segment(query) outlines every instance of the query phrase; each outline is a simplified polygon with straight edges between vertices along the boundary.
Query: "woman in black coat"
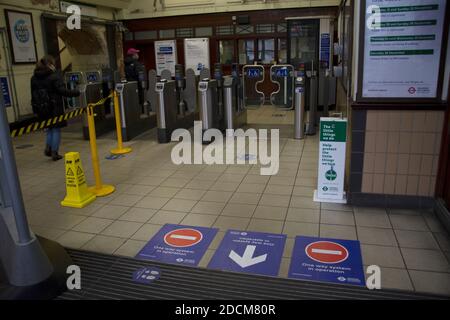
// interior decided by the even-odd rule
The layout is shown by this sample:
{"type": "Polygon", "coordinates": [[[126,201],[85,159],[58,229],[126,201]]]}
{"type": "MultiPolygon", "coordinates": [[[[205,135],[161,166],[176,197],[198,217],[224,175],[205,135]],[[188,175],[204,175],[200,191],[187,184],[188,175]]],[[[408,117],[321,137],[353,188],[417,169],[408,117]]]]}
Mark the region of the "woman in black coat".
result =
{"type": "MultiPolygon", "coordinates": [[[[34,112],[37,113],[40,120],[46,120],[64,114],[64,106],[63,97],[76,97],[80,95],[79,90],[71,90],[67,89],[63,80],[61,73],[56,70],[54,57],[48,55],[41,59],[37,64],[31,79],[32,103],[34,112]]],[[[47,138],[46,142],[45,155],[52,158],[54,162],[63,158],[58,154],[61,138],[61,128],[66,127],[68,122],[62,121],[47,128],[47,138]]]]}

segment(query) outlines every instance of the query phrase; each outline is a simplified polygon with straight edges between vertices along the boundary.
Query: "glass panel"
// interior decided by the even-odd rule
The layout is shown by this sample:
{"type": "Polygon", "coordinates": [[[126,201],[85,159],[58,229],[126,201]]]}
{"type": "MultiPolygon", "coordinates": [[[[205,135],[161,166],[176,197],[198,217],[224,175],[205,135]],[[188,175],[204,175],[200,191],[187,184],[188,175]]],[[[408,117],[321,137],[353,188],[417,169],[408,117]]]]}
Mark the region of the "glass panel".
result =
{"type": "Polygon", "coordinates": [[[281,23],[277,25],[277,32],[281,33],[286,32],[287,32],[287,24],[285,23],[281,23]]]}
{"type": "Polygon", "coordinates": [[[258,84],[260,82],[265,78],[265,67],[261,65],[248,65],[243,67],[243,81],[244,89],[243,91],[244,107],[258,107],[264,104],[265,98],[264,92],[259,91],[258,84]]]}
{"type": "Polygon", "coordinates": [[[242,64],[253,64],[255,58],[254,53],[254,40],[252,39],[242,39],[238,41],[239,57],[239,63],[242,64]]]}
{"type": "Polygon", "coordinates": [[[302,62],[310,65],[314,61],[316,71],[318,67],[318,47],[319,25],[318,20],[305,20],[303,21],[292,21],[290,24],[290,30],[291,34],[290,41],[289,63],[294,65],[297,69],[302,62]]]}
{"type": "Polygon", "coordinates": [[[261,24],[256,26],[257,33],[274,33],[275,31],[275,25],[271,24],[261,24]]]}
{"type": "Polygon", "coordinates": [[[254,33],[254,26],[250,25],[238,25],[240,26],[236,26],[236,34],[247,34],[254,33]]]}
{"type": "Polygon", "coordinates": [[[271,64],[275,59],[275,40],[273,39],[259,39],[258,44],[258,59],[264,64],[271,64]]]}
{"type": "Polygon", "coordinates": [[[272,92],[270,96],[270,100],[271,104],[278,107],[289,108],[293,108],[293,102],[294,82],[294,70],[293,66],[273,65],[270,70],[270,78],[273,83],[277,84],[278,90],[272,92]]]}
{"type": "Polygon", "coordinates": [[[213,28],[211,27],[199,27],[195,29],[195,33],[196,37],[205,37],[212,36],[213,34],[213,28]]]}
{"type": "Polygon", "coordinates": [[[135,39],[136,40],[150,40],[157,39],[157,32],[155,31],[140,31],[134,33],[135,39]]]}
{"type": "Polygon", "coordinates": [[[219,58],[220,63],[225,64],[232,64],[234,61],[234,40],[220,40],[219,43],[219,58]]]}
{"type": "Polygon", "coordinates": [[[287,39],[281,38],[279,39],[278,40],[278,62],[281,64],[287,64],[287,39]]]}
{"type": "Polygon", "coordinates": [[[133,33],[131,32],[125,32],[124,35],[125,41],[132,41],[133,39],[133,33]]]}
{"type": "Polygon", "coordinates": [[[178,28],[180,29],[176,29],[176,37],[182,38],[186,38],[193,37],[194,35],[194,30],[191,28],[178,28]]]}
{"type": "Polygon", "coordinates": [[[231,24],[231,26],[217,26],[216,29],[216,35],[230,35],[234,34],[234,28],[231,24]]]}
{"type": "Polygon", "coordinates": [[[166,30],[160,30],[159,33],[159,38],[161,39],[174,38],[175,36],[175,30],[173,29],[168,29],[166,30]]]}

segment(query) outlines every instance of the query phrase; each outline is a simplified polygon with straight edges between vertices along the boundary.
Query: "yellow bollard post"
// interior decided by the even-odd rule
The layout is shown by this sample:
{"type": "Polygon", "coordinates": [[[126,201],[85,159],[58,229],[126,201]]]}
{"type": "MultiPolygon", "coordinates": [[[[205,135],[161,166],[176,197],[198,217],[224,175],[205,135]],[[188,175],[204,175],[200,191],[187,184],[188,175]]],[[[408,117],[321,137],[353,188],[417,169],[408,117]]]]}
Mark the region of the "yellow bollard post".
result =
{"type": "Polygon", "coordinates": [[[90,204],[96,199],[96,195],[88,190],[84,173],[79,153],[77,152],[70,152],[65,154],[66,185],[66,196],[61,203],[62,206],[68,207],[79,208],[83,208],[90,204]]]}
{"type": "Polygon", "coordinates": [[[125,148],[123,146],[123,142],[121,124],[121,117],[119,105],[119,98],[116,90],[114,90],[113,93],[114,107],[114,111],[116,123],[118,145],[116,149],[112,149],[110,152],[117,155],[130,153],[133,150],[129,147],[125,148]]]}
{"type": "Polygon", "coordinates": [[[107,196],[115,191],[115,187],[110,185],[103,185],[102,183],[100,170],[99,163],[97,146],[96,141],[96,134],[94,116],[94,111],[92,106],[88,106],[87,113],[89,133],[91,151],[92,163],[95,180],[95,186],[87,189],[98,197],[107,196]]]}

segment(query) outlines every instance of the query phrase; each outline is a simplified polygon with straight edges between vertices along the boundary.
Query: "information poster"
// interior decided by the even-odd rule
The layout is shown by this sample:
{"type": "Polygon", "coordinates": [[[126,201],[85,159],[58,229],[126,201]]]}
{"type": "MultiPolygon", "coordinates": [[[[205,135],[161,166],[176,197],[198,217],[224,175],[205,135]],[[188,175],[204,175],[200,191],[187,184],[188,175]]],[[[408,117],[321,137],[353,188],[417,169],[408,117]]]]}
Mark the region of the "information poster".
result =
{"type": "Polygon", "coordinates": [[[446,0],[366,0],[366,7],[364,57],[364,68],[362,98],[436,98],[443,31],[445,8],[446,0]]]}
{"type": "Polygon", "coordinates": [[[35,63],[37,60],[32,15],[31,13],[8,10],[5,10],[7,21],[7,25],[11,44],[14,63],[35,63]]]}
{"type": "Polygon", "coordinates": [[[157,75],[160,76],[163,70],[169,70],[174,77],[175,75],[175,66],[177,63],[177,59],[176,40],[168,40],[166,41],[155,41],[155,57],[157,69],[157,75]]]}
{"type": "Polygon", "coordinates": [[[193,38],[191,39],[185,39],[184,45],[185,47],[185,59],[186,69],[193,69],[196,75],[200,75],[200,71],[205,68],[210,68],[210,57],[209,38],[193,38]]]}
{"type": "Polygon", "coordinates": [[[338,118],[320,118],[320,134],[319,155],[318,178],[318,188],[314,196],[314,201],[323,202],[346,203],[344,187],[346,152],[346,142],[347,120],[338,118]]]}

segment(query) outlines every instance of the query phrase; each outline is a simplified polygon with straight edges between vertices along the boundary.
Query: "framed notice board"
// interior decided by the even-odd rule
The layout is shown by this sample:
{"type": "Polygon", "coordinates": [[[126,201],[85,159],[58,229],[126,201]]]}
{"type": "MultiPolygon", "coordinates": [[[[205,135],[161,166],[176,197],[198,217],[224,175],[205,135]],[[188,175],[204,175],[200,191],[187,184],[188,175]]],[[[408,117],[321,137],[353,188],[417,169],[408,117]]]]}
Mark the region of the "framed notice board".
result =
{"type": "Polygon", "coordinates": [[[442,94],[442,83],[447,42],[448,28],[448,16],[446,0],[402,0],[398,1],[376,0],[361,0],[360,18],[359,63],[357,100],[363,102],[439,102],[442,94]]]}
{"type": "Polygon", "coordinates": [[[31,64],[37,62],[37,53],[32,13],[5,9],[6,25],[11,46],[11,51],[14,64],[31,64]]]}

